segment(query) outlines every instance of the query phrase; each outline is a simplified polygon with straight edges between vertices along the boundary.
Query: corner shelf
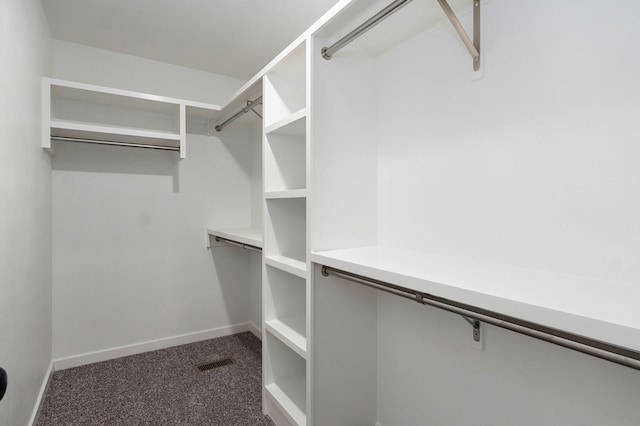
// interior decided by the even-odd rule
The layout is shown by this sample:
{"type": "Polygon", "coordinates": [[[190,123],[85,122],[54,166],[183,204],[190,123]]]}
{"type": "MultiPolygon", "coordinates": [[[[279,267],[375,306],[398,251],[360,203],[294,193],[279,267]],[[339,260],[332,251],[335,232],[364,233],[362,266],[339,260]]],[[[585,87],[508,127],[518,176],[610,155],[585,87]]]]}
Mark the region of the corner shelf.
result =
{"type": "Polygon", "coordinates": [[[265,264],[289,273],[296,276],[306,279],[307,273],[307,267],[305,262],[300,260],[289,257],[283,256],[265,256],[265,264]]]}

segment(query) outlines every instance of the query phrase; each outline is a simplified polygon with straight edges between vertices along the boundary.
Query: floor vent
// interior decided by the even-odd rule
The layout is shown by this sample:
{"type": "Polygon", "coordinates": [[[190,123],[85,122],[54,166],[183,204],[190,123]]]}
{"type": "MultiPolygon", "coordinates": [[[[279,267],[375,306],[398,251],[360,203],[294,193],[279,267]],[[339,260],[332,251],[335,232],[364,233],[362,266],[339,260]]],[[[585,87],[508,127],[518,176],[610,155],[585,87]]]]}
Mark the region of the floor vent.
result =
{"type": "Polygon", "coordinates": [[[235,360],[231,358],[225,358],[218,360],[209,362],[202,364],[196,366],[196,369],[201,372],[202,372],[217,368],[235,363],[235,360]]]}

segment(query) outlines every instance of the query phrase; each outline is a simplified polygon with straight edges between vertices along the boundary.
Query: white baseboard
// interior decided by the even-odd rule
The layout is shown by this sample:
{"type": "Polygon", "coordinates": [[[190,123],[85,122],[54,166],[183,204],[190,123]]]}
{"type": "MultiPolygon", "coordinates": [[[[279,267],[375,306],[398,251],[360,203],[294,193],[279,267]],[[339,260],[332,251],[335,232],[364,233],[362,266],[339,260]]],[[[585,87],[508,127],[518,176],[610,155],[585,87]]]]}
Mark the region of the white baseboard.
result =
{"type": "Polygon", "coordinates": [[[56,371],[127,356],[185,344],[193,343],[214,338],[227,336],[238,333],[249,331],[256,335],[255,326],[248,322],[206,330],[150,341],[133,344],[87,353],[56,359],[53,360],[54,370],[56,371]]]}
{"type": "Polygon", "coordinates": [[[42,383],[37,399],[28,425],[35,425],[40,415],[41,410],[44,402],[44,397],[50,385],[52,376],[54,371],[54,364],[52,360],[49,365],[48,369],[42,383]]]}
{"type": "Polygon", "coordinates": [[[262,340],[262,337],[261,328],[257,326],[254,322],[249,322],[249,331],[253,333],[258,339],[262,340]]]}

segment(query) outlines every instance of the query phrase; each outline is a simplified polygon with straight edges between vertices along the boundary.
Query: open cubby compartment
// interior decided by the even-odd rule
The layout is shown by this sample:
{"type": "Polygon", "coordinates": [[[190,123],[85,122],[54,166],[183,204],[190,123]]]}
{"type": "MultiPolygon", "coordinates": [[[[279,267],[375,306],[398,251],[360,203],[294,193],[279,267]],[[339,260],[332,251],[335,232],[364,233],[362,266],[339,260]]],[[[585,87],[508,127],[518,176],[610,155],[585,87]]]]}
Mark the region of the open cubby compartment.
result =
{"type": "Polygon", "coordinates": [[[286,265],[296,268],[303,274],[306,267],[306,198],[294,198],[292,199],[276,199],[266,200],[265,258],[266,262],[273,261],[277,264],[270,263],[271,265],[290,272],[286,265]]]}
{"type": "Polygon", "coordinates": [[[306,176],[307,151],[306,136],[306,115],[303,115],[296,120],[287,125],[265,135],[265,191],[270,192],[303,189],[307,187],[306,176]]]}
{"type": "Polygon", "coordinates": [[[276,337],[267,332],[263,341],[264,361],[263,369],[265,390],[266,395],[292,425],[306,425],[306,360],[301,357],[284,344],[276,337]]]}
{"type": "Polygon", "coordinates": [[[306,330],[306,281],[302,278],[267,265],[263,281],[264,289],[265,323],[268,331],[282,341],[299,355],[306,358],[307,349],[306,330]]]}
{"type": "Polygon", "coordinates": [[[140,130],[167,133],[178,136],[180,132],[180,107],[178,103],[158,101],[135,96],[130,96],[61,85],[51,83],[51,102],[50,119],[52,123],[52,127],[56,127],[56,123],[71,123],[136,130],[140,130]]]}
{"type": "Polygon", "coordinates": [[[303,42],[275,65],[271,71],[265,75],[263,83],[264,103],[264,121],[265,129],[282,120],[287,120],[288,117],[297,112],[306,108],[306,43],[303,42]]]}

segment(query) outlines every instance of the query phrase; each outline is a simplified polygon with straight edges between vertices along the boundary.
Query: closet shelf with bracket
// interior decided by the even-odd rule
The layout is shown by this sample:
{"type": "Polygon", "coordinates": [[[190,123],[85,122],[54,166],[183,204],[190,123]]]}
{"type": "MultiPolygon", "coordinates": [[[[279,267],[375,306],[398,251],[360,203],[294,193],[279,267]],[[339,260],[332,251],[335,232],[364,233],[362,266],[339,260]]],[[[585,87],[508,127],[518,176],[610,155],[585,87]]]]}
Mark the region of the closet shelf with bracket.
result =
{"type": "Polygon", "coordinates": [[[211,228],[207,230],[207,248],[229,245],[228,244],[241,246],[245,248],[261,251],[263,244],[262,232],[258,230],[249,228],[211,228]]]}
{"type": "MultiPolygon", "coordinates": [[[[467,260],[401,249],[378,247],[363,247],[312,252],[311,257],[312,262],[363,277],[403,287],[415,291],[476,307],[547,328],[557,330],[618,347],[640,355],[640,319],[635,302],[640,299],[640,291],[632,286],[566,274],[467,260]]],[[[622,359],[620,363],[640,366],[640,361],[622,359]]]]}
{"type": "Polygon", "coordinates": [[[42,147],[53,154],[53,141],[89,143],[177,151],[181,158],[186,158],[186,124],[188,119],[219,119],[221,107],[217,105],[77,82],[48,78],[43,78],[42,87],[42,122],[43,128],[42,147]]]}

